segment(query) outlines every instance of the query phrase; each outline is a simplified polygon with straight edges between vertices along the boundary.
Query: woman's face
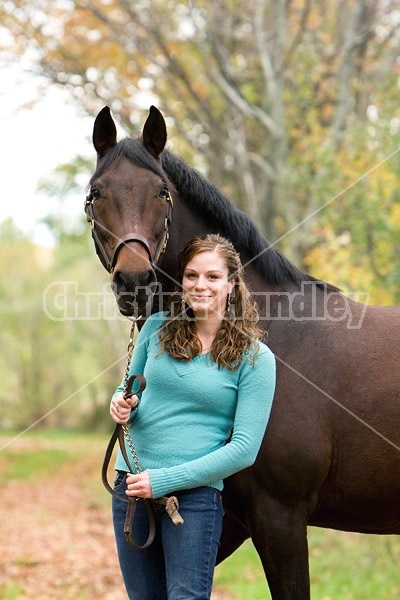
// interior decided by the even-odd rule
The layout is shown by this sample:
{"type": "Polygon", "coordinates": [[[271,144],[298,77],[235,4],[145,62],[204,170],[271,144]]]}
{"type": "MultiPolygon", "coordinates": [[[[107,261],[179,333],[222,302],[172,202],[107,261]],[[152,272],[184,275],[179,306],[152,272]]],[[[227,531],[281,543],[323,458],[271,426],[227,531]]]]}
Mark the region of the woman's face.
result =
{"type": "Polygon", "coordinates": [[[184,270],[182,281],[182,290],[186,303],[190,306],[197,317],[208,318],[222,318],[225,314],[228,294],[232,291],[234,285],[234,281],[228,281],[228,269],[225,261],[217,252],[211,251],[204,251],[196,255],[189,261],[184,270]]]}

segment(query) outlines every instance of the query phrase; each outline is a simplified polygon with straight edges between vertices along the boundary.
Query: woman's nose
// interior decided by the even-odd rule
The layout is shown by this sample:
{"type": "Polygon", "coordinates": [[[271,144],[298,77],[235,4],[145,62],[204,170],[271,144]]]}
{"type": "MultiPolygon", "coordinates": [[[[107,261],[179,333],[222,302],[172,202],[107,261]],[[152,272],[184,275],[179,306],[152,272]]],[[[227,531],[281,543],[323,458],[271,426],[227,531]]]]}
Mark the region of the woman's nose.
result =
{"type": "Polygon", "coordinates": [[[200,289],[204,289],[205,286],[206,288],[206,280],[203,276],[199,276],[196,281],[196,288],[200,289]]]}

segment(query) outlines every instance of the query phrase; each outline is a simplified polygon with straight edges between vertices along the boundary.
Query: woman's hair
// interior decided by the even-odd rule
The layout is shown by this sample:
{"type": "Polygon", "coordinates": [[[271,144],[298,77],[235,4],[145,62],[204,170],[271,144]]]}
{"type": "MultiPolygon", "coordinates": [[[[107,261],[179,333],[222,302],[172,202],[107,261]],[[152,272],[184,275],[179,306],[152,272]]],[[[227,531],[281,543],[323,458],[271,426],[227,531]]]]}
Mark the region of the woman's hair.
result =
{"type": "MultiPolygon", "coordinates": [[[[210,351],[211,358],[221,367],[226,367],[231,370],[237,369],[242,362],[243,354],[252,350],[252,356],[254,360],[258,349],[257,340],[265,334],[257,325],[259,317],[244,279],[244,270],[238,253],[230,242],[218,234],[210,234],[194,238],[185,246],[179,256],[180,282],[187,265],[197,254],[208,251],[216,252],[224,261],[228,270],[228,280],[235,282],[225,315],[213,341],[210,351]]],[[[184,361],[188,361],[202,352],[201,342],[196,334],[194,312],[184,303],[181,290],[177,289],[170,299],[169,306],[169,313],[159,333],[161,346],[161,351],[167,351],[171,357],[184,361]]]]}

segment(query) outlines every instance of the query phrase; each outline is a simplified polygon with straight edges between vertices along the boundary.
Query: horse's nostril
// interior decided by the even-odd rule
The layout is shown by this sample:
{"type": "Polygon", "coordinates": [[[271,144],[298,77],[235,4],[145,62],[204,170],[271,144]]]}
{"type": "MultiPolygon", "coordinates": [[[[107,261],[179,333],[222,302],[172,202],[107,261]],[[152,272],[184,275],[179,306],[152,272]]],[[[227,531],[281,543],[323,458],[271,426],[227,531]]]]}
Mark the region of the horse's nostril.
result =
{"type": "Polygon", "coordinates": [[[112,282],[117,289],[119,290],[126,289],[126,284],[127,280],[126,273],[125,273],[121,271],[115,271],[112,278],[112,282]]]}
{"type": "Polygon", "coordinates": [[[117,292],[121,293],[122,292],[134,293],[139,288],[147,288],[152,285],[155,281],[155,277],[154,273],[151,269],[141,272],[140,274],[134,275],[122,270],[118,270],[114,272],[113,277],[113,282],[116,287],[117,292]]]}
{"type": "Polygon", "coordinates": [[[144,272],[139,276],[138,281],[138,285],[143,287],[147,287],[151,285],[154,281],[154,274],[152,270],[147,270],[149,271],[144,272]]]}
{"type": "Polygon", "coordinates": [[[115,270],[113,274],[112,283],[113,291],[116,297],[119,310],[125,315],[146,315],[150,314],[153,296],[156,292],[157,286],[157,280],[154,272],[150,269],[134,275],[126,271],[120,270],[115,270]]]}

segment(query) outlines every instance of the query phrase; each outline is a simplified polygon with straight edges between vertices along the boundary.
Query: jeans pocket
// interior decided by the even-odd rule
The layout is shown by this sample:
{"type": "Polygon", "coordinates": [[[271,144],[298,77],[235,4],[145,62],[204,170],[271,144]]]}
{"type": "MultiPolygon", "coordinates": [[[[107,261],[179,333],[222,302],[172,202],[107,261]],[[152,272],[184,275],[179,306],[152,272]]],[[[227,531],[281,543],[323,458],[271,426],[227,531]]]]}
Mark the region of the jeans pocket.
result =
{"type": "Polygon", "coordinates": [[[125,484],[127,473],[124,471],[117,471],[116,473],[116,477],[115,477],[113,489],[118,492],[118,489],[123,488],[125,484]]]}

